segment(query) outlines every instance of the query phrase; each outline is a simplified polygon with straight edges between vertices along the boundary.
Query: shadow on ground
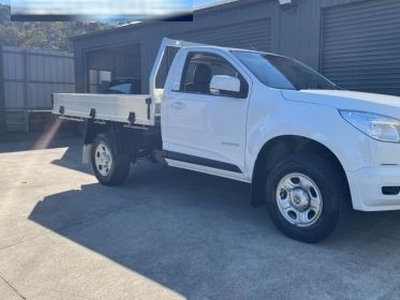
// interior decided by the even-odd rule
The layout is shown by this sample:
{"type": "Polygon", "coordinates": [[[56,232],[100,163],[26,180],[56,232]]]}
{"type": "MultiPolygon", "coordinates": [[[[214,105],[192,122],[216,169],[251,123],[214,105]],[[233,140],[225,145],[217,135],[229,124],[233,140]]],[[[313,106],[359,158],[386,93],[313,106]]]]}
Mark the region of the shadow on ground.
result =
{"type": "MultiPolygon", "coordinates": [[[[264,214],[251,208],[245,199],[249,199],[249,187],[245,184],[185,171],[139,163],[128,181],[123,187],[109,188],[96,184],[82,186],[81,190],[69,191],[46,197],[38,203],[30,215],[29,219],[115,261],[184,295],[211,291],[218,292],[220,281],[225,276],[230,276],[226,269],[246,247],[249,236],[262,240],[267,234],[276,234],[275,230],[265,233],[265,223],[264,214]]],[[[224,284],[236,289],[236,283],[229,280],[224,284]]],[[[237,267],[242,265],[239,259],[237,267]]]]}
{"type": "Polygon", "coordinates": [[[375,262],[379,262],[383,269],[386,264],[397,268],[388,258],[388,253],[396,253],[399,235],[393,231],[400,225],[399,213],[356,214],[345,231],[317,245],[302,244],[282,236],[273,226],[265,212],[265,207],[254,209],[249,205],[250,195],[249,185],[206,175],[139,162],[134,168],[126,185],[114,188],[104,187],[98,184],[85,185],[80,189],[48,196],[38,203],[30,215],[29,219],[53,231],[167,287],[191,299],[252,299],[275,298],[346,297],[357,291],[369,292],[361,281],[363,275],[375,270],[375,262]],[[296,288],[288,288],[288,282],[296,282],[296,288]]]}
{"type": "Polygon", "coordinates": [[[70,140],[68,144],[68,148],[60,159],[52,161],[52,164],[77,171],[82,172],[89,174],[93,174],[90,164],[82,164],[82,149],[83,143],[81,139],[76,139],[74,140],[70,140]]]}
{"type": "Polygon", "coordinates": [[[42,131],[26,133],[20,132],[16,132],[0,133],[0,153],[9,152],[27,151],[32,150],[55,148],[64,147],[68,146],[71,139],[82,139],[84,128],[84,123],[59,120],[54,120],[54,122],[49,123],[42,131]]]}
{"type": "Polygon", "coordinates": [[[79,137],[75,137],[71,135],[63,135],[52,139],[45,145],[41,144],[42,139],[41,135],[33,134],[27,135],[23,134],[19,134],[15,136],[10,136],[0,135],[0,153],[15,152],[35,150],[56,148],[67,147],[71,144],[71,141],[76,140],[83,140],[79,137]]]}

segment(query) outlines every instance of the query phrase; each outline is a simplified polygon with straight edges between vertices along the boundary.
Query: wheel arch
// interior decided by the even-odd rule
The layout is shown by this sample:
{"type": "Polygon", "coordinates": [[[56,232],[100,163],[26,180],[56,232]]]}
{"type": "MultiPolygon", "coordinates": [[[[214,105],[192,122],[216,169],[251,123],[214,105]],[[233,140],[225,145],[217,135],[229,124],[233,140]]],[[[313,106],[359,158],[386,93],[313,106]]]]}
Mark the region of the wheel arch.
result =
{"type": "Polygon", "coordinates": [[[92,120],[88,120],[85,128],[84,139],[83,162],[89,162],[89,157],[91,146],[94,140],[99,134],[106,133],[110,136],[117,147],[119,151],[128,151],[133,161],[136,153],[133,146],[134,142],[133,136],[135,135],[135,131],[133,129],[130,133],[124,128],[122,123],[112,122],[96,122],[92,120]]]}
{"type": "Polygon", "coordinates": [[[84,143],[85,145],[90,144],[92,144],[97,135],[101,133],[109,131],[112,127],[110,123],[109,122],[99,123],[94,122],[94,120],[87,120],[86,123],[84,135],[84,143]]]}
{"type": "Polygon", "coordinates": [[[305,137],[293,135],[282,135],[274,138],[266,142],[258,153],[254,166],[252,176],[252,206],[259,206],[265,204],[265,179],[268,173],[277,162],[288,155],[298,153],[308,153],[317,154],[326,157],[338,170],[342,174],[343,184],[345,184],[345,188],[349,191],[349,185],[346,173],[338,157],[327,147],[318,141],[305,137]]]}

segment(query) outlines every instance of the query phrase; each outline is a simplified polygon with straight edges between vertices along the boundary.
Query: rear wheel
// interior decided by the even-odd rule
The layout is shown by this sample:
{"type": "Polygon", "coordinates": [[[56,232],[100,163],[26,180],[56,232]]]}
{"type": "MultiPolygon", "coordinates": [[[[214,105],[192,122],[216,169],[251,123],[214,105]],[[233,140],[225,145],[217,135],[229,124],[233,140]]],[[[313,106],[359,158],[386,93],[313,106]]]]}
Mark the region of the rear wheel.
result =
{"type": "Polygon", "coordinates": [[[268,211],[275,225],[286,235],[294,239],[306,242],[317,242],[323,240],[331,234],[344,214],[349,196],[347,190],[347,186],[342,174],[334,164],[324,157],[318,155],[304,154],[296,154],[288,157],[279,162],[271,171],[268,175],[266,185],[267,205],[268,211]]]}
{"type": "Polygon", "coordinates": [[[129,173],[130,165],[130,160],[127,151],[119,150],[115,142],[110,133],[100,133],[94,140],[92,144],[91,160],[92,168],[96,177],[101,184],[109,186],[121,185],[126,179],[129,173]]]}

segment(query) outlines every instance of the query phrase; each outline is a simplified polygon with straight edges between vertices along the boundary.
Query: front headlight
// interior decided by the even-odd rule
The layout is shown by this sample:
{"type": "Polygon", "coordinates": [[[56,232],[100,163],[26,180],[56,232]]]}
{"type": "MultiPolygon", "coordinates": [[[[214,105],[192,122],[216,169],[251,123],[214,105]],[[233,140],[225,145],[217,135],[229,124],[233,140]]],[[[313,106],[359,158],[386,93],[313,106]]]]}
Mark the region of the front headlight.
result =
{"type": "Polygon", "coordinates": [[[400,143],[400,121],[395,119],[371,113],[352,111],[341,110],[340,113],[342,117],[352,125],[362,132],[374,139],[381,141],[387,142],[400,143]]]}

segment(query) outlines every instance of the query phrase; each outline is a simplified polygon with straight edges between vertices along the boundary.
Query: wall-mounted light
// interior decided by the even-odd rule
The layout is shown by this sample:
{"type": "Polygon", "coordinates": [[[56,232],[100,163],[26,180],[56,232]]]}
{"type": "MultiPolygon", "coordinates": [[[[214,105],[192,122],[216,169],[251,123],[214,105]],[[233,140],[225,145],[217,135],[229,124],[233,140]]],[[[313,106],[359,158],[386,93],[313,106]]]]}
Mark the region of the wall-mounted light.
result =
{"type": "Polygon", "coordinates": [[[298,0],[278,0],[281,8],[283,11],[294,12],[295,12],[298,6],[298,0]]]}

